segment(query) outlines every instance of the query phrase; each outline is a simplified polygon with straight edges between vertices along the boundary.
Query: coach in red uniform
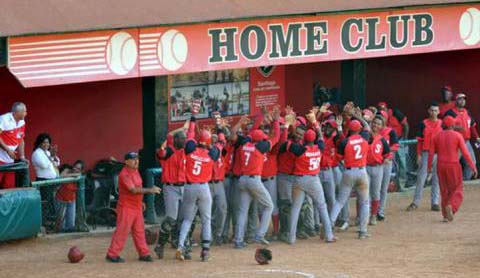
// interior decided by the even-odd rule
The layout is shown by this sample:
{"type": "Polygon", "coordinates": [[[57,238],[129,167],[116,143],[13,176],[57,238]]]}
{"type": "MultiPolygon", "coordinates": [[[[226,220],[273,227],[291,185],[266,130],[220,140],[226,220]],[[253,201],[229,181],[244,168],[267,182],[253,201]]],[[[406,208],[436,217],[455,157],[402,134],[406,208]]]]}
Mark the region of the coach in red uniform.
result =
{"type": "Polygon", "coordinates": [[[360,215],[359,240],[368,237],[367,228],[369,212],[369,195],[368,176],[365,168],[367,163],[367,154],[369,150],[368,137],[368,131],[362,131],[362,126],[360,122],[356,120],[352,120],[349,125],[349,136],[340,143],[338,150],[338,154],[339,158],[343,159],[345,167],[338,197],[331,214],[331,223],[335,223],[336,220],[341,210],[349,199],[353,186],[356,187],[359,200],[360,209],[359,217],[360,215]]]}
{"type": "Polygon", "coordinates": [[[429,172],[431,172],[434,155],[437,154],[437,170],[440,188],[442,213],[445,221],[452,221],[454,215],[458,210],[463,200],[463,185],[461,165],[458,160],[458,152],[460,151],[473,171],[475,178],[477,175],[477,169],[469,154],[464,141],[462,135],[453,130],[455,122],[454,118],[450,116],[445,116],[443,122],[445,129],[433,138],[429,152],[428,166],[429,172]]]}
{"type": "MultiPolygon", "coordinates": [[[[25,157],[24,147],[25,125],[25,118],[27,114],[27,110],[25,104],[17,102],[13,104],[11,113],[7,113],[0,116],[0,165],[14,163],[17,159],[27,161],[25,157]]],[[[0,172],[0,189],[13,188],[15,187],[15,172],[0,172]]]]}
{"type": "Polygon", "coordinates": [[[125,260],[119,256],[128,238],[128,234],[131,232],[135,246],[139,255],[139,261],[151,262],[152,260],[145,238],[144,221],[142,206],[143,202],[143,194],[159,194],[161,189],[157,187],[147,188],[142,188],[142,180],[138,168],[139,163],[138,154],[133,151],[125,155],[125,167],[120,171],[118,183],[119,197],[117,208],[117,218],[116,229],[112,237],[112,241],[107,253],[106,260],[113,263],[121,263],[125,260]]]}

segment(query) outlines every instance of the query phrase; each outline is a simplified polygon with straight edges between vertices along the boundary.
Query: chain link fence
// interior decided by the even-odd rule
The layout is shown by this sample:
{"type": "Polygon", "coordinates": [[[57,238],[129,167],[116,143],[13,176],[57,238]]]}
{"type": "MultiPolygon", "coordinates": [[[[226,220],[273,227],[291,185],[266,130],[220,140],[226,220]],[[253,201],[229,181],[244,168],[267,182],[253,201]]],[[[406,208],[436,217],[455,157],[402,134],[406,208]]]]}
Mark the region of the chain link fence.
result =
{"type": "Polygon", "coordinates": [[[395,187],[392,191],[402,191],[406,189],[413,188],[415,187],[418,166],[417,163],[417,142],[416,138],[411,140],[400,140],[399,143],[400,146],[399,149],[395,155],[393,162],[392,174],[391,179],[395,187]]]}

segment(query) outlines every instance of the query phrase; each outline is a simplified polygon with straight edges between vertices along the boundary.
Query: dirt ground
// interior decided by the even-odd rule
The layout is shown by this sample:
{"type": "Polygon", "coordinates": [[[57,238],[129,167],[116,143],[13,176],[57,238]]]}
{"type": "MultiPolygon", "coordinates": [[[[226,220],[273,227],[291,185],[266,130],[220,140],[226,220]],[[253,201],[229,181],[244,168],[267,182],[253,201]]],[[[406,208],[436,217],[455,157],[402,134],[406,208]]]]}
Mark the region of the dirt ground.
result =
{"type": "Polygon", "coordinates": [[[255,263],[253,257],[256,246],[251,245],[243,250],[234,250],[231,245],[212,248],[212,261],[205,263],[200,262],[198,247],[194,249],[194,260],[187,262],[178,262],[174,260],[174,249],[169,249],[166,254],[167,259],[148,264],[137,261],[137,256],[130,240],[123,254],[127,261],[123,264],[110,264],[105,262],[104,257],[110,241],[109,235],[72,239],[48,239],[42,238],[18,241],[0,245],[0,277],[72,277],[127,277],[131,278],[150,277],[319,277],[347,278],[352,277],[423,277],[480,277],[480,186],[466,186],[464,203],[453,223],[442,223],[441,213],[430,211],[429,198],[424,198],[424,202],[418,210],[409,214],[404,210],[411,200],[412,192],[390,195],[386,221],[370,228],[371,238],[363,241],[356,239],[355,227],[344,233],[336,233],[340,239],[336,244],[325,244],[318,239],[300,240],[293,247],[278,241],[270,245],[274,257],[273,262],[266,266],[260,266],[255,263]],[[75,244],[87,254],[82,263],[74,264],[67,263],[66,255],[69,248],[75,244]]]}

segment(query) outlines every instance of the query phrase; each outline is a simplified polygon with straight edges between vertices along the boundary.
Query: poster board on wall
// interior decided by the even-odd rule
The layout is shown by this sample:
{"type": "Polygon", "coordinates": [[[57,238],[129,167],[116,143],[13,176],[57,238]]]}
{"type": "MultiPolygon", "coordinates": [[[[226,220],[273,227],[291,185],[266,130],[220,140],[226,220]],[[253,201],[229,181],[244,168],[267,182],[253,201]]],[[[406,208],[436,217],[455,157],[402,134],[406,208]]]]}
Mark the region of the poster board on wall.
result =
{"type": "Polygon", "coordinates": [[[285,101],[285,71],[284,66],[273,66],[260,69],[255,68],[237,69],[174,75],[169,77],[169,86],[168,91],[169,131],[182,126],[185,121],[191,116],[190,108],[193,100],[198,98],[201,102],[200,112],[197,117],[201,125],[213,125],[212,113],[218,111],[224,117],[232,118],[232,122],[235,122],[240,116],[245,115],[253,116],[258,114],[262,105],[265,105],[270,108],[276,104],[283,106],[285,101]]]}

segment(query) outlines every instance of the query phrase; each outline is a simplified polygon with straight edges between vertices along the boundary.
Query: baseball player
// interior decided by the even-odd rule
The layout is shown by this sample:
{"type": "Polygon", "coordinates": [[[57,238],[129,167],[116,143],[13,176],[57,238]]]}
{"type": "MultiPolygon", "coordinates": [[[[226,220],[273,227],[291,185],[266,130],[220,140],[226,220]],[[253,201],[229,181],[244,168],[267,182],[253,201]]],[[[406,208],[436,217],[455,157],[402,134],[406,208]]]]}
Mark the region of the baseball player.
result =
{"type": "MultiPolygon", "coordinates": [[[[462,93],[455,95],[455,108],[448,110],[445,114],[445,116],[452,116],[456,121],[456,129],[463,137],[468,151],[472,160],[476,165],[476,157],[469,139],[474,139],[477,143],[480,142],[480,139],[476,128],[477,124],[472,116],[469,111],[465,108],[466,104],[466,95],[462,93]]],[[[461,162],[463,167],[463,180],[471,180],[473,171],[466,162],[462,156],[461,162]]]]}
{"type": "MultiPolygon", "coordinates": [[[[383,165],[383,173],[381,189],[380,196],[380,206],[378,211],[377,218],[379,221],[383,221],[385,218],[385,208],[386,210],[388,187],[389,187],[392,170],[392,166],[393,166],[391,161],[386,161],[383,165]]],[[[385,126],[381,131],[382,137],[386,140],[389,145],[392,156],[397,151],[399,147],[398,138],[396,132],[392,128],[385,126]]],[[[388,118],[388,114],[384,111],[380,111],[380,115],[385,119],[384,124],[388,118]]]]}
{"type": "Polygon", "coordinates": [[[222,237],[227,211],[227,202],[224,184],[225,174],[225,163],[224,163],[226,155],[225,144],[226,146],[226,139],[224,133],[220,133],[212,136],[212,144],[217,147],[220,153],[218,160],[214,163],[213,170],[213,174],[212,179],[209,184],[212,198],[213,202],[213,206],[212,210],[215,214],[214,219],[216,221],[212,221],[212,226],[216,229],[212,229],[215,242],[216,245],[221,245],[223,241],[222,237]]]}
{"type": "MultiPolygon", "coordinates": [[[[261,217],[260,224],[257,230],[254,241],[266,245],[270,243],[265,239],[265,235],[268,229],[270,222],[270,218],[273,211],[273,204],[270,195],[262,183],[261,178],[266,153],[271,150],[272,142],[268,140],[268,136],[261,130],[256,129],[251,132],[251,135],[244,139],[238,138],[242,143],[240,149],[240,157],[242,175],[239,180],[240,198],[240,203],[238,217],[238,221],[235,236],[234,247],[238,249],[245,247],[244,238],[244,229],[249,208],[252,200],[258,201],[261,217]]],[[[279,126],[277,120],[274,120],[275,134],[279,134],[279,126]]]]}
{"type": "MultiPolygon", "coordinates": [[[[157,245],[154,250],[160,260],[164,258],[164,247],[168,242],[170,235],[172,235],[172,239],[177,236],[178,231],[177,226],[177,222],[179,214],[179,210],[183,199],[183,188],[186,181],[185,170],[185,157],[184,148],[186,137],[185,131],[182,128],[171,132],[167,135],[167,139],[157,151],[157,158],[160,162],[162,169],[161,181],[163,185],[163,193],[165,208],[165,217],[160,226],[158,241],[157,245]]],[[[189,137],[193,137],[193,135],[189,135],[189,137]]]]}
{"type": "Polygon", "coordinates": [[[442,120],[446,130],[441,131],[432,140],[429,152],[428,167],[428,171],[431,172],[434,155],[437,154],[437,168],[441,197],[441,206],[444,222],[452,221],[454,215],[458,210],[463,200],[463,188],[462,171],[461,166],[458,160],[458,153],[460,152],[467,162],[473,173],[473,177],[477,177],[477,171],[476,166],[471,158],[463,138],[461,134],[453,130],[455,123],[455,119],[448,115],[442,120]]]}
{"type": "MultiPolygon", "coordinates": [[[[416,185],[414,197],[412,203],[407,207],[407,211],[412,211],[417,209],[419,205],[423,195],[424,186],[427,179],[428,153],[432,140],[438,133],[442,131],[442,121],[438,117],[440,111],[439,108],[438,103],[432,103],[428,110],[429,117],[421,122],[419,126],[419,130],[417,134],[417,163],[418,167],[416,185]]],[[[436,157],[433,158],[433,172],[431,194],[431,211],[440,211],[439,202],[439,186],[436,168],[436,157]]]]}
{"type": "Polygon", "coordinates": [[[192,117],[190,121],[187,141],[185,145],[186,167],[186,178],[187,182],[184,188],[184,193],[182,206],[183,220],[180,230],[178,248],[176,252],[176,258],[181,261],[185,260],[184,254],[185,250],[185,242],[198,208],[200,215],[202,226],[202,241],[201,243],[202,249],[200,257],[204,261],[208,261],[211,238],[211,216],[212,200],[208,183],[212,177],[213,164],[218,160],[220,153],[216,145],[210,148],[211,140],[211,133],[205,129],[201,131],[197,142],[191,135],[195,129],[195,116],[198,112],[198,106],[192,109],[192,117]]]}
{"type": "Polygon", "coordinates": [[[112,236],[112,240],[106,256],[106,261],[114,263],[121,263],[125,260],[119,256],[128,238],[129,233],[132,233],[133,240],[141,261],[149,262],[153,261],[146,243],[145,234],[143,213],[142,209],[143,203],[143,194],[159,194],[161,189],[155,186],[151,188],[142,188],[143,183],[138,168],[139,163],[138,154],[134,152],[130,152],[124,156],[125,164],[119,175],[118,185],[119,195],[116,211],[117,212],[116,227],[115,231],[112,236]]]}
{"type": "Polygon", "coordinates": [[[333,207],[331,214],[331,224],[335,222],[341,210],[345,205],[349,198],[353,187],[356,187],[359,200],[359,216],[360,220],[359,235],[359,239],[364,239],[368,237],[367,228],[369,213],[369,193],[368,176],[365,167],[367,163],[367,154],[369,150],[369,146],[368,142],[369,136],[366,130],[362,131],[362,124],[357,120],[351,120],[348,127],[350,135],[341,142],[338,148],[338,155],[340,159],[343,159],[345,167],[337,201],[333,207]]]}
{"type": "Polygon", "coordinates": [[[377,225],[377,216],[380,200],[380,192],[383,175],[383,167],[384,163],[390,163],[392,158],[389,145],[380,133],[385,124],[382,116],[376,116],[371,123],[371,135],[369,141],[369,150],[367,156],[367,171],[369,179],[369,186],[371,204],[370,205],[370,216],[369,225],[377,225]]]}
{"type": "Polygon", "coordinates": [[[456,102],[452,101],[453,96],[453,92],[451,86],[446,86],[442,87],[440,91],[441,97],[441,101],[439,105],[439,117],[443,118],[446,112],[451,109],[455,108],[455,103],[456,102]]]}
{"type": "MultiPolygon", "coordinates": [[[[296,158],[293,173],[295,176],[295,181],[293,187],[292,196],[293,202],[289,238],[289,244],[294,244],[296,237],[296,230],[301,207],[304,201],[306,193],[312,198],[314,207],[319,213],[323,225],[326,242],[335,242],[336,240],[333,234],[322,186],[319,178],[321,155],[324,145],[321,132],[320,127],[316,126],[316,132],[311,129],[307,130],[304,134],[304,145],[298,143],[294,143],[290,145],[289,151],[294,154],[296,158]]],[[[311,124],[316,125],[316,120],[311,124]]]]}
{"type": "Polygon", "coordinates": [[[336,195],[335,190],[336,186],[334,172],[334,168],[338,167],[339,163],[337,156],[337,148],[338,144],[341,140],[341,136],[337,132],[338,125],[335,120],[331,119],[326,121],[323,125],[324,135],[325,147],[321,161],[320,166],[320,180],[324,191],[328,209],[329,214],[336,200],[336,195]]]}

